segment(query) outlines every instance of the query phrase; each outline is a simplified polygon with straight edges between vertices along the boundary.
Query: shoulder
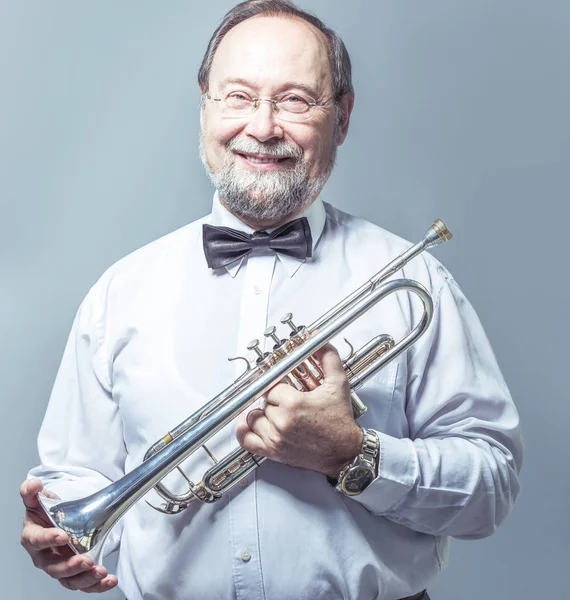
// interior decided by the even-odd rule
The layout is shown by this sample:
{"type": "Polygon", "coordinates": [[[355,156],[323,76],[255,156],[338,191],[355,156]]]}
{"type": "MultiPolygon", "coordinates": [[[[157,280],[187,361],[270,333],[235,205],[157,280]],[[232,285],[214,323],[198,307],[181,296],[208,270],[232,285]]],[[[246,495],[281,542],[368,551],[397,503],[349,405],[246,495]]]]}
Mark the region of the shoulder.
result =
{"type": "Polygon", "coordinates": [[[100,301],[111,292],[129,291],[129,295],[139,292],[144,293],[145,289],[160,284],[161,280],[170,277],[181,267],[181,263],[190,260],[198,261],[204,256],[201,251],[202,229],[202,224],[208,222],[208,215],[161,237],[145,245],[130,253],[113,264],[103,273],[90,290],[87,296],[100,301]]]}
{"type": "MultiPolygon", "coordinates": [[[[391,261],[406,251],[415,243],[397,235],[378,225],[340,210],[324,202],[327,215],[327,227],[331,238],[341,241],[345,250],[355,260],[361,261],[370,266],[371,275],[381,270],[391,261]]],[[[422,283],[433,293],[438,294],[442,287],[453,280],[448,270],[434,257],[428,252],[424,252],[410,261],[395,277],[403,277],[413,279],[422,283]]],[[[424,235],[424,229],[418,233],[424,235]]]]}
{"type": "Polygon", "coordinates": [[[327,216],[327,223],[333,233],[342,234],[348,242],[378,248],[383,247],[391,249],[397,254],[401,253],[411,246],[410,242],[394,234],[378,225],[360,217],[355,216],[341,210],[327,203],[324,203],[327,216]]]}

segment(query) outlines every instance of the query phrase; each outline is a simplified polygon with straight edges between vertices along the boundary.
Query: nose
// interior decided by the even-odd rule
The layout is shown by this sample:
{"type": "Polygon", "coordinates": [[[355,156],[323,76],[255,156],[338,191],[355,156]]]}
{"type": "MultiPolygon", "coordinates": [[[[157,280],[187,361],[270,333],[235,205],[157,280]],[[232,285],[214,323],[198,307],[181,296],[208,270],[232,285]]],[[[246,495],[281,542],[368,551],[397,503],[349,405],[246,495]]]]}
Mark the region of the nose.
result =
{"type": "Polygon", "coordinates": [[[258,107],[250,118],[245,130],[245,133],[254,137],[262,143],[274,138],[281,139],[283,136],[283,128],[276,119],[273,104],[271,101],[260,100],[258,107]]]}

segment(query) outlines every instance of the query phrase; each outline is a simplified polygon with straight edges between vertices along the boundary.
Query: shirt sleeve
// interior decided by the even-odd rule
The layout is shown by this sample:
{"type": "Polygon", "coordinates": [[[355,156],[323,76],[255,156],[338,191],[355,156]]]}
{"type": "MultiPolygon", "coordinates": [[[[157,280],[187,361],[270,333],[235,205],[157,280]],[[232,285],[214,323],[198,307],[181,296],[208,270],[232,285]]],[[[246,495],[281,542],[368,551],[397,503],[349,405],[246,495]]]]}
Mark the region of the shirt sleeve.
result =
{"type": "Polygon", "coordinates": [[[465,539],[481,538],[490,535],[508,515],[519,492],[518,474],[522,463],[522,444],[518,414],[498,366],[494,354],[477,315],[452,277],[448,276],[434,301],[434,316],[429,329],[409,353],[405,400],[409,436],[401,439],[379,432],[380,455],[378,476],[364,492],[354,498],[372,512],[417,531],[440,536],[447,535],[465,539]]]}
{"type": "MultiPolygon", "coordinates": [[[[112,397],[110,377],[106,364],[102,341],[104,328],[102,302],[98,300],[96,290],[92,289],[82,304],[75,318],[65,349],[38,438],[38,447],[41,464],[30,471],[27,477],[39,477],[46,487],[65,500],[72,500],[84,497],[98,491],[123,475],[126,453],[118,407],[112,397]]],[[[105,553],[111,552],[119,541],[120,523],[112,531],[105,545],[105,553]]]]}

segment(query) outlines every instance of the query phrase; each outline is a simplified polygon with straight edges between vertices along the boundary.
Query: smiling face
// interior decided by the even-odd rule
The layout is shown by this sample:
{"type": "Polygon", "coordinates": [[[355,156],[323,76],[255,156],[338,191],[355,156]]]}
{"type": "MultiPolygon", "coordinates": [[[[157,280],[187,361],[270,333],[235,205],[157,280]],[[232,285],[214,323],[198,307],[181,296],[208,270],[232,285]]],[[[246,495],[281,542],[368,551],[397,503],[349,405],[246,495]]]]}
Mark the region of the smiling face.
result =
{"type": "Polygon", "coordinates": [[[324,105],[311,108],[311,119],[303,122],[290,122],[280,119],[271,102],[260,102],[255,112],[234,118],[228,116],[223,103],[206,99],[202,109],[201,156],[207,171],[218,191],[223,204],[244,221],[257,228],[280,224],[300,214],[318,195],[333,168],[337,146],[343,142],[347,132],[352,97],[344,97],[341,102],[345,119],[340,123],[333,99],[333,84],[326,38],[308,23],[299,19],[263,16],[246,20],[229,31],[220,44],[213,59],[207,91],[211,98],[249,98],[278,99],[286,103],[295,103],[301,98],[324,105]]]}

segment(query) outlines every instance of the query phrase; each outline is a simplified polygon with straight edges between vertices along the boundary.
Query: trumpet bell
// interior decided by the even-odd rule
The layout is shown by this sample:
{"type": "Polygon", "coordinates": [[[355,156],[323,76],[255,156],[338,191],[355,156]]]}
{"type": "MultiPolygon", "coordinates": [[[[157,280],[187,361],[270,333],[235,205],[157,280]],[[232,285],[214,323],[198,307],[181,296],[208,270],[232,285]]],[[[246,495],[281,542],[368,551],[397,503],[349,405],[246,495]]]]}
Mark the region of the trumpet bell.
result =
{"type": "Polygon", "coordinates": [[[71,501],[63,502],[59,499],[49,498],[40,492],[38,499],[45,513],[54,525],[68,534],[68,545],[76,554],[85,554],[91,556],[96,564],[100,563],[102,558],[101,554],[103,542],[115,522],[108,518],[112,510],[112,503],[104,503],[103,498],[97,499],[95,494],[78,501],[71,501]]]}

